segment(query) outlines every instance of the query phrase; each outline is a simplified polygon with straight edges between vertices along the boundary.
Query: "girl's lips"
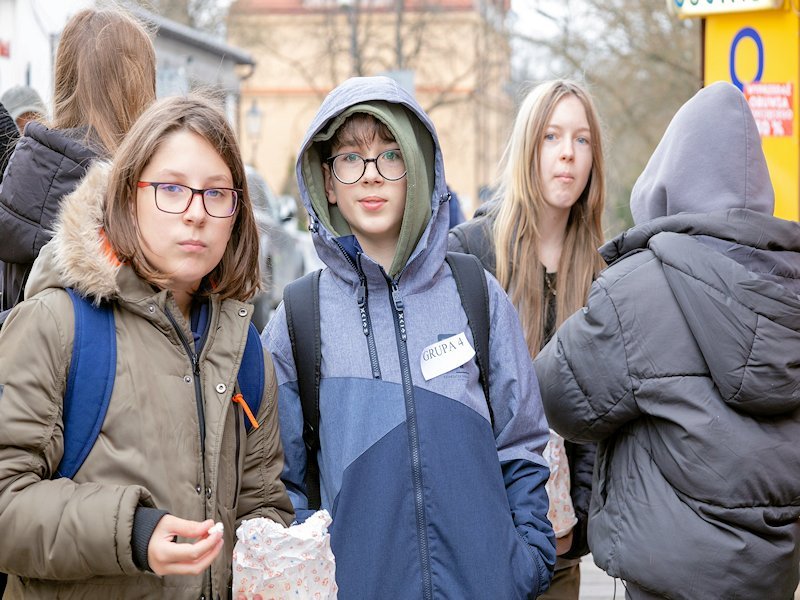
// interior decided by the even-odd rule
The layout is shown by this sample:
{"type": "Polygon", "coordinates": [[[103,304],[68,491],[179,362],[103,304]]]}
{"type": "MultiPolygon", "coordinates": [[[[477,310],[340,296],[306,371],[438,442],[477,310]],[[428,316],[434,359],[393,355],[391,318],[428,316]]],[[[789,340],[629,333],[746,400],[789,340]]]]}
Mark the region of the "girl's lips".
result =
{"type": "Polygon", "coordinates": [[[207,247],[205,243],[198,240],[186,240],[179,242],[179,246],[186,251],[191,252],[199,252],[203,251],[207,247]]]}

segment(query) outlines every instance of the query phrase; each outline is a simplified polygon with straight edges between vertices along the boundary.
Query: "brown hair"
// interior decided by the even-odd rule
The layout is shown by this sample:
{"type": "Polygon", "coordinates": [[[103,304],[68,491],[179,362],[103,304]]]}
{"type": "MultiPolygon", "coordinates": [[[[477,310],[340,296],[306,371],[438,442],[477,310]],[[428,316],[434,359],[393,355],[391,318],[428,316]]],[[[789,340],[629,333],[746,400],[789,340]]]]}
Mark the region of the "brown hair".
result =
{"type": "Polygon", "coordinates": [[[166,288],[169,284],[170,276],[155,269],[147,260],[142,250],[136,214],[137,183],[142,172],[168,136],[177,131],[189,131],[205,139],[219,154],[232,173],[233,187],[242,190],[230,238],[220,262],[204,279],[198,290],[197,295],[219,294],[222,299],[230,298],[245,301],[251,298],[260,288],[258,231],[248,191],[244,167],[235,135],[221,110],[203,97],[194,95],[187,97],[171,97],[158,101],[143,113],[124,140],[115,156],[109,181],[104,216],[105,233],[118,259],[131,264],[138,275],[157,287],[166,288]]]}
{"type": "Polygon", "coordinates": [[[324,149],[323,158],[327,158],[338,149],[345,146],[367,146],[377,138],[385,142],[395,141],[395,137],[384,123],[370,114],[357,112],[349,116],[345,120],[338,128],[324,149]]]}
{"type": "Polygon", "coordinates": [[[592,156],[592,167],[586,187],[570,212],[558,266],[556,326],[585,304],[589,288],[595,276],[606,265],[596,249],[603,243],[602,220],[605,194],[604,165],[599,118],[590,96],[579,84],[566,80],[555,80],[539,85],[526,96],[517,115],[503,159],[503,170],[499,184],[494,233],[497,278],[510,295],[519,312],[531,355],[535,356],[542,346],[547,307],[543,287],[543,280],[538,250],[540,214],[545,203],[539,170],[542,140],[556,105],[566,96],[575,96],[583,105],[590,128],[592,156]]]}
{"type": "Polygon", "coordinates": [[[62,32],[57,51],[55,67],[53,126],[60,129],[87,127],[86,141],[100,146],[107,155],[112,155],[138,117],[155,99],[156,63],[154,47],[144,27],[133,18],[118,10],[85,9],[72,16],[62,32]]]}

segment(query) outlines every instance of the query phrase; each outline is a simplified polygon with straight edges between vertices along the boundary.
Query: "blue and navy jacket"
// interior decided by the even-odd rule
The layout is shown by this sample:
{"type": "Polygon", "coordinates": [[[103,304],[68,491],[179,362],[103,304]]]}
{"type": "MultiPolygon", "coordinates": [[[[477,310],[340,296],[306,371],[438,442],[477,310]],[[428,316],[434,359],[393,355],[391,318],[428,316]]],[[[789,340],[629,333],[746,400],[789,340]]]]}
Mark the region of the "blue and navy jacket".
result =
{"type": "MultiPolygon", "coordinates": [[[[297,168],[300,191],[309,214],[317,253],[326,265],[319,282],[322,356],[320,394],[319,460],[322,506],[332,514],[331,541],[336,560],[340,599],[533,598],[548,587],[555,559],[554,535],[547,517],[548,503],[545,487],[549,472],[541,454],[548,436],[538,385],[516,312],[499,283],[487,273],[490,305],[490,396],[495,420],[492,426],[475,359],[427,382],[420,371],[422,349],[443,337],[464,332],[474,345],[452,273],[445,261],[448,225],[448,201],[442,157],[434,127],[417,103],[389,78],[351,79],[327,96],[302,145],[297,168]],[[393,278],[360,250],[352,235],[337,237],[321,223],[315,206],[321,206],[304,175],[303,158],[327,123],[351,106],[376,99],[402,105],[429,131],[435,147],[433,192],[430,199],[431,216],[403,269],[393,278]]],[[[261,337],[273,356],[279,385],[279,412],[285,456],[284,481],[300,520],[309,514],[305,488],[306,452],[302,436],[303,418],[285,312],[282,304],[261,337]]]]}

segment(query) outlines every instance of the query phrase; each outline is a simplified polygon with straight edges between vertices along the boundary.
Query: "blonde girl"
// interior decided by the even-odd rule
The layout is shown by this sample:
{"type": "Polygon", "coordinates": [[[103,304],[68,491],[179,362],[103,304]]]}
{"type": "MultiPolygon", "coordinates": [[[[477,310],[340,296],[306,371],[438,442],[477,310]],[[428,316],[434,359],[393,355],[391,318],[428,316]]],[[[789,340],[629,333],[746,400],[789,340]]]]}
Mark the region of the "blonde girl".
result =
{"type": "MultiPolygon", "coordinates": [[[[584,305],[590,285],[604,264],[596,249],[604,242],[601,222],[604,203],[604,169],[599,119],[591,98],[582,86],[569,80],[554,80],[539,85],[526,96],[520,108],[505,152],[495,200],[476,214],[476,218],[452,230],[449,239],[450,250],[477,254],[486,269],[495,274],[517,308],[531,355],[535,356],[565,319],[584,305]]],[[[556,530],[558,561],[551,589],[542,598],[577,598],[580,578],[579,557],[588,552],[586,530],[595,448],[568,443],[551,431],[551,438],[545,451],[551,468],[548,490],[551,501],[549,516],[556,530]]]]}
{"type": "Polygon", "coordinates": [[[148,33],[138,21],[120,10],[102,9],[86,9],[74,14],[60,35],[55,62],[53,117],[50,127],[38,122],[29,122],[11,157],[0,187],[0,257],[4,264],[0,310],[6,311],[22,300],[25,285],[32,265],[41,248],[49,241],[54,221],[62,198],[74,189],[96,158],[109,158],[138,117],[155,99],[156,77],[155,51],[148,33]]]}

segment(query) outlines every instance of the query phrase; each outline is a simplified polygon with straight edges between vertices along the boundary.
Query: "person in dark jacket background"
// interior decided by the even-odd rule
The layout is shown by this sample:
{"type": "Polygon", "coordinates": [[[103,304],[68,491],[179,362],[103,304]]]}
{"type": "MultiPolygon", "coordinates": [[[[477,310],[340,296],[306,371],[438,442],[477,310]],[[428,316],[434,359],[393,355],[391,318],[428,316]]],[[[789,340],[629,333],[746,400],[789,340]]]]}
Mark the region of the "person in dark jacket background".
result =
{"type": "Polygon", "coordinates": [[[611,575],[626,580],[628,598],[704,599],[709,598],[792,598],[797,585],[800,549],[800,224],[773,217],[773,192],[757,128],[743,95],[731,84],[720,82],[700,91],[679,110],[633,189],[630,206],[636,225],[600,249],[609,265],[593,285],[586,308],[569,318],[535,360],[549,423],[568,440],[599,442],[589,522],[589,541],[596,563],[611,575]]]}
{"type": "Polygon", "coordinates": [[[40,96],[36,90],[28,86],[19,85],[8,89],[0,97],[0,103],[4,106],[15,123],[16,127],[21,134],[24,130],[25,126],[28,122],[35,120],[39,121],[46,119],[47,111],[46,107],[40,96]]]}
{"type": "Polygon", "coordinates": [[[0,181],[2,181],[4,171],[19,135],[17,127],[13,119],[5,106],[0,101],[0,181]]]}
{"type": "Polygon", "coordinates": [[[52,129],[36,121],[29,121],[8,162],[0,188],[0,259],[5,262],[0,310],[6,311],[23,299],[24,287],[33,262],[40,250],[50,239],[52,226],[63,197],[74,190],[96,157],[110,157],[136,119],[155,98],[155,51],[146,30],[131,17],[117,10],[86,9],[73,16],[62,32],[56,54],[52,129]]]}
{"type": "MultiPolygon", "coordinates": [[[[531,356],[535,356],[564,319],[584,304],[591,282],[604,264],[596,249],[602,242],[601,220],[604,202],[603,158],[599,120],[588,92],[572,81],[555,80],[540,85],[531,91],[521,105],[505,155],[503,172],[495,200],[477,213],[476,218],[451,230],[448,242],[450,251],[473,253],[507,290],[519,312],[531,356]]],[[[542,597],[549,600],[578,599],[580,587],[579,558],[588,552],[586,537],[595,444],[573,444],[552,432],[545,453],[552,471],[547,485],[550,498],[549,515],[557,535],[559,558],[551,587],[542,597]]]]}

